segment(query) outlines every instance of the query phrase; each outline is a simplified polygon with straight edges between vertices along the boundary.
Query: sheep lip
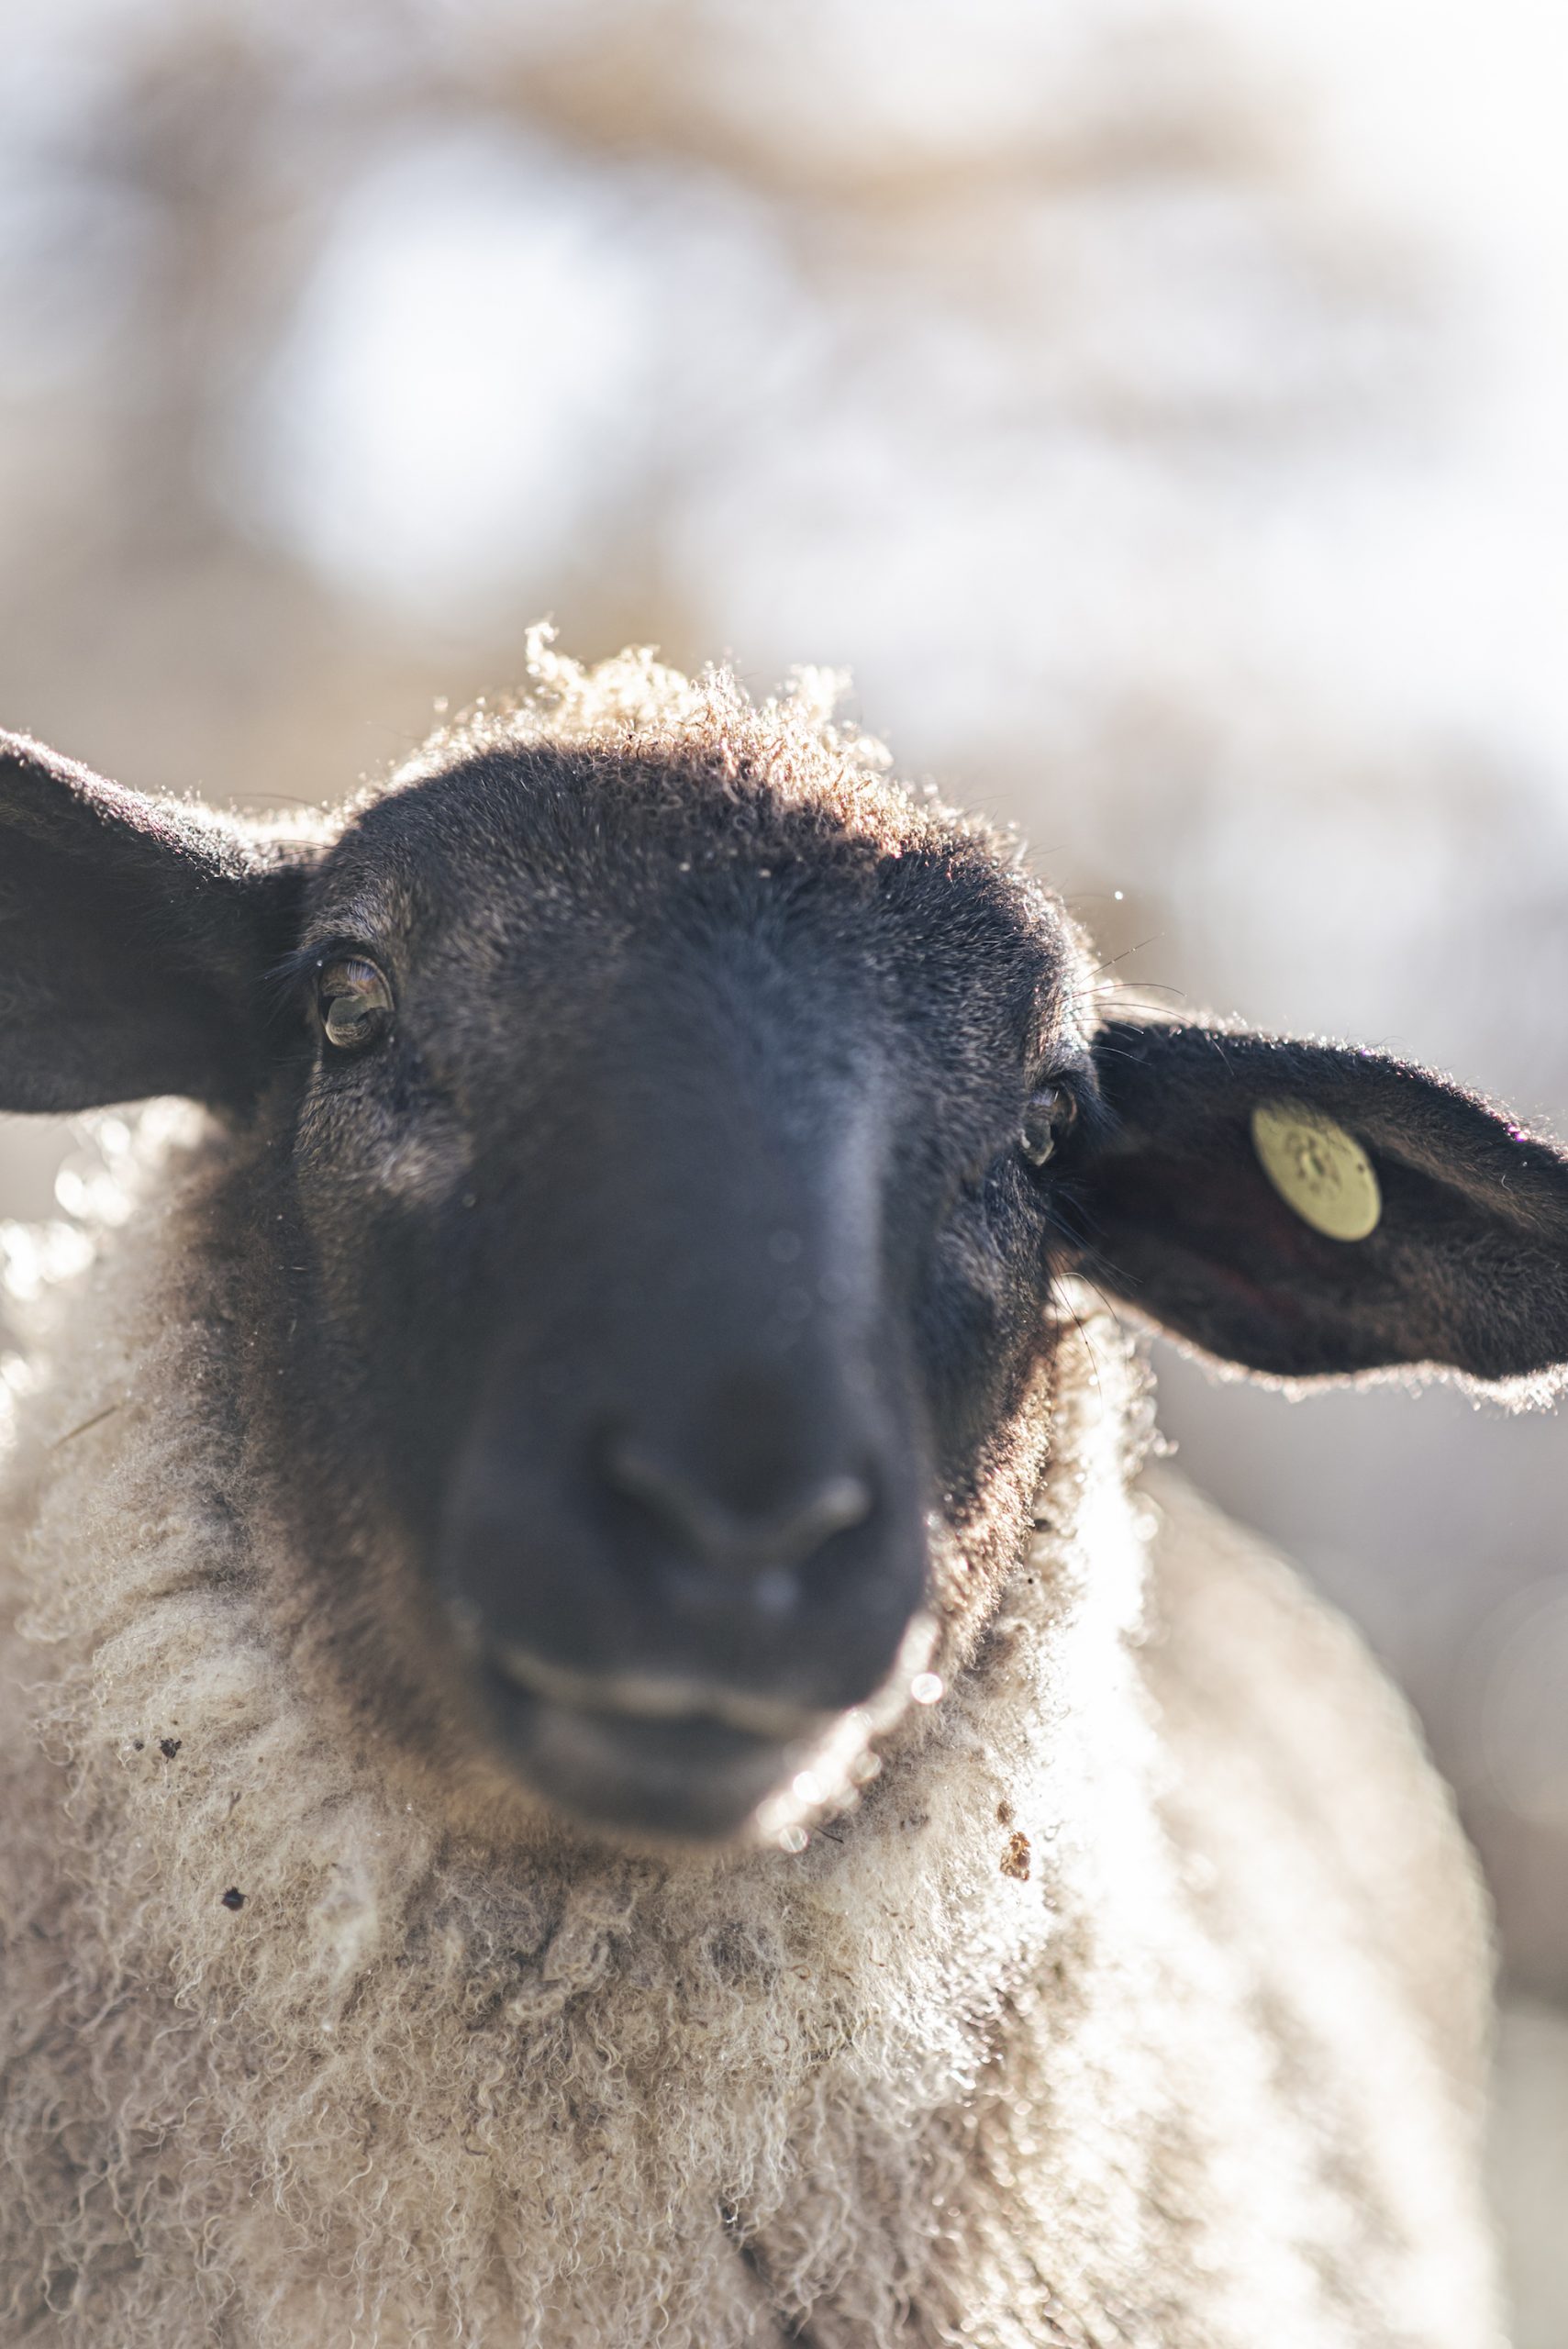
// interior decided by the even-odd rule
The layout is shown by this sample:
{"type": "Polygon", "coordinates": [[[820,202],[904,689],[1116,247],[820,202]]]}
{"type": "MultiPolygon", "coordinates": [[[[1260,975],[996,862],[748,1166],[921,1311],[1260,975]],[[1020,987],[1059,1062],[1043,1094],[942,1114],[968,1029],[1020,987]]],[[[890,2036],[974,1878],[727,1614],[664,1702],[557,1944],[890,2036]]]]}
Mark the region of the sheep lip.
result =
{"type": "Polygon", "coordinates": [[[490,1662],[506,1679],[531,1695],[572,1711],[661,1723],[716,1723],[775,1745],[818,1738],[837,1716],[707,1683],[639,1673],[584,1673],[549,1662],[513,1642],[498,1642],[490,1649],[490,1662]]]}

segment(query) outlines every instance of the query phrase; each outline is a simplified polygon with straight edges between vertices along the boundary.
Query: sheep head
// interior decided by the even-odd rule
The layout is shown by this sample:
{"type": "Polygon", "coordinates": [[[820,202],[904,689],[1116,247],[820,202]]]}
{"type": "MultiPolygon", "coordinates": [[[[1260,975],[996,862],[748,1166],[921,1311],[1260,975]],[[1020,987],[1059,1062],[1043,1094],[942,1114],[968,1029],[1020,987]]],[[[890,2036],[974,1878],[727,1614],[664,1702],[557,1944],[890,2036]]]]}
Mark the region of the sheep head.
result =
{"type": "Polygon", "coordinates": [[[721,1832],[738,1827],[853,1708],[873,1705],[925,1664],[933,1512],[978,1574],[995,1511],[988,1473],[1037,1378],[1053,1199],[1042,1166],[1051,1136],[1093,1100],[1075,942],[1040,891],[895,793],[847,805],[781,784],[775,768],[681,748],[618,755],[544,740],[470,746],[361,810],[314,873],[284,980],[307,1048],[278,1108],[310,1290],[305,1306],[350,1442],[333,1485],[363,1485],[356,1514],[393,1512],[446,1602],[493,1729],[535,1787],[615,1822],[721,1832]]]}
{"type": "Polygon", "coordinates": [[[929,1668],[962,1668],[1019,1553],[1049,1438],[1062,1280],[1082,1272],[1190,1343],[1273,1376],[1315,1378],[1418,1364],[1547,1392],[1568,1349],[1568,1170],[1561,1154],[1444,1083],[1382,1056],[1192,1024],[1100,1022],[1087,949],[1060,907],[986,834],[884,782],[855,746],[790,710],[674,685],[655,709],[582,706],[572,723],[528,710],[455,729],[310,848],[117,790],[14,737],[0,774],[0,1108],[74,1108],[156,1089],[194,1093],[239,1129],[233,1179],[266,1375],[255,1387],[256,1436],[277,1452],[312,1582],[307,1619],[358,1707],[406,1746],[612,1831],[723,1840],[832,1798],[929,1668]]]}

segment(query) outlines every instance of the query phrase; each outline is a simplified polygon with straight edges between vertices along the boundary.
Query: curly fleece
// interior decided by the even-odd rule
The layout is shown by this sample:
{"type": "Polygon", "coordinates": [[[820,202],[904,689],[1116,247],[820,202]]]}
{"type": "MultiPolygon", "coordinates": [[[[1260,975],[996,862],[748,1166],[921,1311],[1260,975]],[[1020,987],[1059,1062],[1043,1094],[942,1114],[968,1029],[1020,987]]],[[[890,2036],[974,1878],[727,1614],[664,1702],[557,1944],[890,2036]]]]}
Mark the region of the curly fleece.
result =
{"type": "Polygon", "coordinates": [[[0,1499],[3,1609],[0,2339],[81,2349],[727,2349],[791,2341],[849,2349],[1486,2349],[1499,2338],[1473,2157],[1486,1987],[1485,1930],[1471,1863],[1406,1718],[1350,1634],[1176,1484],[1135,1481],[1150,1418],[1138,1352],[1087,1297],[1065,1297],[1035,1538],[943,1701],[886,1739],[881,1775],[802,1851],[635,1856],[549,1823],[507,1832],[389,1771],[371,1732],[331,1700],[295,1603],[305,1582],[274,1500],[290,1464],[265,1456],[243,1411],[245,1233],[231,1222],[233,1141],[197,1121],[124,1153],[129,1191],[70,1279],[38,1285],[0,1499]]]}

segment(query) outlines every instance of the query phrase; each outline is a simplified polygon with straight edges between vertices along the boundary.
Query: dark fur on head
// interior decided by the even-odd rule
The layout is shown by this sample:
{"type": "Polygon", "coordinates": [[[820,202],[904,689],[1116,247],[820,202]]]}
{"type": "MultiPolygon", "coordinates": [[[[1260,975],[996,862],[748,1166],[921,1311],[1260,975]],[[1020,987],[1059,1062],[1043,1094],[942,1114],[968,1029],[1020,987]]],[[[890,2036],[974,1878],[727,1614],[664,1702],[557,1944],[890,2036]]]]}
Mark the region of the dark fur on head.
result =
{"type": "Polygon", "coordinates": [[[225,1223],[248,1234],[256,1345],[247,1414],[310,1573],[297,1622],[366,1724],[413,1761],[511,1787],[622,1831],[719,1836],[782,1816],[780,1791],[890,1720],[927,1662],[961,1666],[1018,1555],[1050,1435],[1051,1365],[1062,1275],[1082,1271],[1200,1349],[1284,1378],[1421,1364],[1544,1389],[1568,1349],[1568,1167],[1465,1094],[1387,1057],[1188,1024],[1097,1022],[1088,951],[1062,909],[986,832],[906,796],[803,706],[752,707],[723,678],[698,688],[625,662],[596,682],[541,655],[546,701],[454,730],[309,850],[118,791],[12,737],[0,776],[0,1108],[76,1108],[154,1088],[193,1093],[236,1124],[225,1223]],[[1328,1114],[1370,1154],[1385,1212],[1364,1239],[1327,1238],[1287,1205],[1260,1166],[1249,1121],[1260,1103],[1328,1114]]]}

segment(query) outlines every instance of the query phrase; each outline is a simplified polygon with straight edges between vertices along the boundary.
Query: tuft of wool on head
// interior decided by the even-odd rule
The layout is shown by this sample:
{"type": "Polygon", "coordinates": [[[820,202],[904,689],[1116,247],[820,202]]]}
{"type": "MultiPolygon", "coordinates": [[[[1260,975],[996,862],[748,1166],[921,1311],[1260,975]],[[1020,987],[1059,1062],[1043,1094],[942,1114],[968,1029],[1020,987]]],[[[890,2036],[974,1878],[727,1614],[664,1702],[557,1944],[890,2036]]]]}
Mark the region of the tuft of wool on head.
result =
{"type": "Polygon", "coordinates": [[[429,745],[395,772],[395,784],[413,781],[450,763],[454,753],[472,754],[543,740],[630,759],[695,752],[719,759],[762,754],[775,776],[787,782],[793,753],[819,774],[824,756],[836,763],[846,785],[883,777],[891,766],[890,753],[877,739],[836,720],[835,713],[849,686],[848,672],[810,666],[795,669],[784,690],[755,704],[730,668],[713,664],[693,679],[657,660],[652,647],[630,647],[590,667],[554,651],[554,628],[541,621],[526,631],[524,671],[528,688],[518,696],[480,701],[433,734],[429,745]]]}

